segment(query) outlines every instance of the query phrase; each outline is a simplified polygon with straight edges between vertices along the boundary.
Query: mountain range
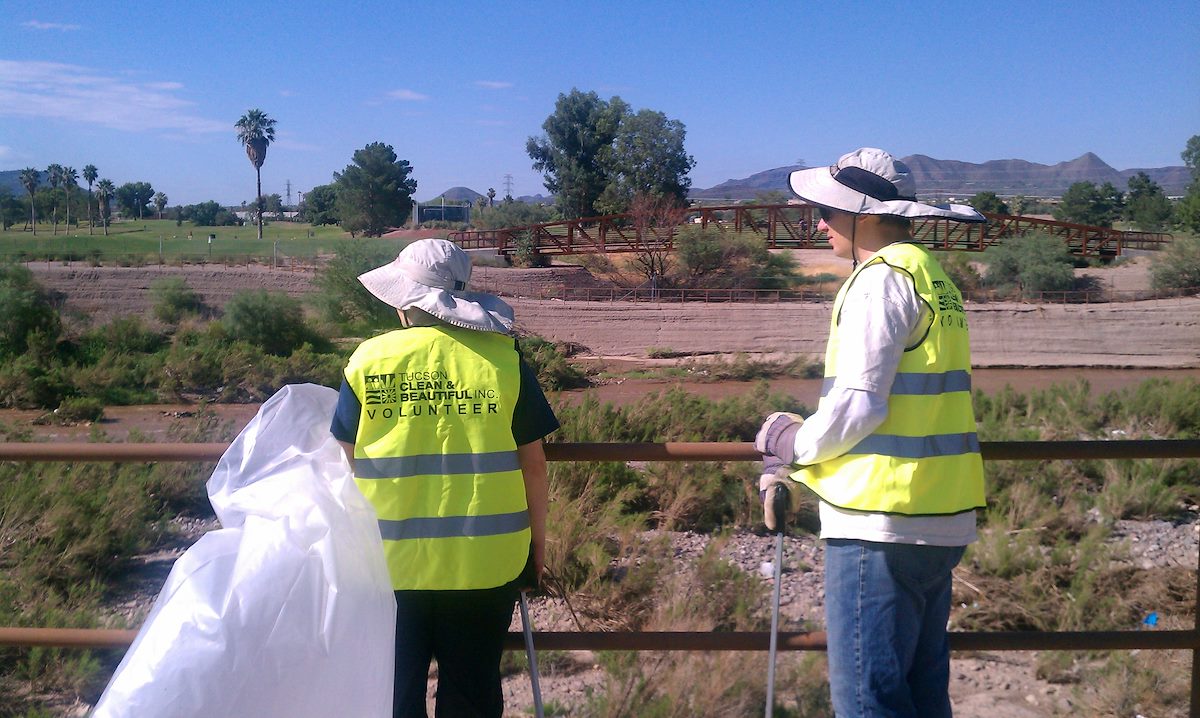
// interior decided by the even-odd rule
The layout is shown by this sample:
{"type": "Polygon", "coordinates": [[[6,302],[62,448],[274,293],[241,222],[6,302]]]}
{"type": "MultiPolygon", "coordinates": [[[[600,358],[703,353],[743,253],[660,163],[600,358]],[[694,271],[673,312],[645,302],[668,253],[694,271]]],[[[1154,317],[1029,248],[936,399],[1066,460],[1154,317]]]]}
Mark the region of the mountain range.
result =
{"type": "MultiPolygon", "coordinates": [[[[1127,191],[1128,179],[1143,171],[1170,196],[1183,195],[1192,177],[1185,166],[1115,170],[1091,151],[1073,160],[1051,165],[1045,165],[1017,159],[973,163],[951,160],[939,160],[923,155],[911,155],[901,159],[909,166],[921,196],[927,198],[968,198],[979,192],[990,191],[1002,196],[1060,197],[1074,182],[1089,181],[1098,185],[1108,181],[1121,191],[1127,191]]],[[[731,179],[707,189],[693,189],[688,195],[693,199],[721,200],[745,200],[770,191],[787,192],[787,177],[793,170],[804,169],[804,165],[791,165],[763,171],[741,179],[731,179]]]]}

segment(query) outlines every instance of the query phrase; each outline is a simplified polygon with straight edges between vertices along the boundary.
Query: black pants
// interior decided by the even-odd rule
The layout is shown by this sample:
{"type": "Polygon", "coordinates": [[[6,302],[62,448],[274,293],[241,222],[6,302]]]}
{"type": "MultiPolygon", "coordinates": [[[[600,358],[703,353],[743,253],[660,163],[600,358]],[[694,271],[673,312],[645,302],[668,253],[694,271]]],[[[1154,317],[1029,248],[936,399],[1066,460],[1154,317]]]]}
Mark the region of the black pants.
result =
{"type": "Polygon", "coordinates": [[[395,718],[426,718],[425,698],[431,657],[438,661],[438,681],[435,718],[501,718],[503,706],[499,667],[503,642],[510,624],[518,592],[517,581],[497,588],[455,591],[396,591],[397,609],[395,680],[393,714],[395,718]]]}

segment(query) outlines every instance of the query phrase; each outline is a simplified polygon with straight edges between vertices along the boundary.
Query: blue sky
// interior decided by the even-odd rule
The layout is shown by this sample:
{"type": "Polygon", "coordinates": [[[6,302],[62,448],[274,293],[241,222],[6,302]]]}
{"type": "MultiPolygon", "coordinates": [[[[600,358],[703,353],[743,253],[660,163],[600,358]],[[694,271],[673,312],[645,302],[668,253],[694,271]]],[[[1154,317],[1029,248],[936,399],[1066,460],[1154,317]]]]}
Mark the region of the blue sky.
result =
{"type": "Polygon", "coordinates": [[[236,140],[233,124],[247,109],[259,107],[278,121],[277,136],[263,168],[263,193],[302,192],[329,181],[368,142],[383,141],[412,163],[420,200],[456,185],[504,193],[504,176],[511,173],[514,196],[546,191],[525,152],[525,140],[540,131],[558,95],[576,88],[665,113],[685,124],[695,188],[799,161],[825,165],[853,147],[874,145],[902,156],[915,153],[970,162],[1015,158],[1053,165],[1092,151],[1117,169],[1178,165],[1188,137],[1200,133],[1200,2],[797,2],[305,2],[42,2],[3,4],[0,22],[0,170],[92,163],[113,182],[148,181],[177,205],[207,200],[234,203],[253,199],[255,173],[236,140]]]}

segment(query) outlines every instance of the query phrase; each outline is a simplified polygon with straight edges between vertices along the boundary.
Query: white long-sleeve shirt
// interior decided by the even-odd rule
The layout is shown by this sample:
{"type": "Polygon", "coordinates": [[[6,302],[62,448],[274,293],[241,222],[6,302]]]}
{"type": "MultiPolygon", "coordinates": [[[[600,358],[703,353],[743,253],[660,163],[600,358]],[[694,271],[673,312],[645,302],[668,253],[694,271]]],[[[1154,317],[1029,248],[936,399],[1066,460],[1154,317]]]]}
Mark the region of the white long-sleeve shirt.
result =
{"type": "MultiPolygon", "coordinates": [[[[841,306],[838,361],[834,369],[835,382],[819,403],[817,411],[805,420],[795,438],[795,465],[813,464],[840,456],[873,432],[887,417],[889,393],[905,348],[920,340],[930,319],[929,308],[920,299],[910,278],[880,262],[863,269],[848,290],[841,306]]],[[[976,540],[976,518],[974,510],[950,516],[920,517],[851,511],[820,502],[821,538],[855,539],[882,542],[962,547],[976,540]]]]}

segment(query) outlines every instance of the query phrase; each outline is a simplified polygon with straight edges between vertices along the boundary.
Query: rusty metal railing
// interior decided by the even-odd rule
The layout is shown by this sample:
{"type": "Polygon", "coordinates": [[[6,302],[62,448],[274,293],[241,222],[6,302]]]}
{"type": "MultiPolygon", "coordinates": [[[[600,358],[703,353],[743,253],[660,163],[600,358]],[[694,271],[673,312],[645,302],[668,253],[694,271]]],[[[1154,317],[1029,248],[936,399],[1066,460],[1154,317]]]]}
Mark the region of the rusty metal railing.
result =
{"type": "MultiPolygon", "coordinates": [[[[1190,716],[1200,718],[1200,627],[1195,622],[1191,630],[1072,632],[951,632],[949,638],[951,650],[1027,651],[1032,650],[1192,650],[1190,716]]],[[[767,651],[771,634],[764,632],[539,632],[535,634],[538,648],[553,650],[704,651],[767,651]]],[[[981,452],[985,460],[1035,460],[1173,458],[1200,458],[1200,440],[1126,440],[1122,441],[1026,441],[982,442],[981,452]]],[[[118,444],[0,443],[0,461],[41,462],[82,462],[217,461],[228,444],[118,444]]],[[[662,443],[547,443],[546,456],[549,461],[741,461],[761,458],[750,443],[668,442],[662,443]]],[[[62,629],[0,627],[0,646],[30,646],[93,649],[125,648],[134,640],[137,631],[108,629],[62,629]]],[[[814,651],[827,648],[824,632],[780,632],[777,645],[781,650],[814,651]]],[[[524,647],[522,634],[511,633],[505,647],[517,651],[524,647]]],[[[1200,571],[1197,572],[1196,617],[1200,620],[1200,571]]]]}

